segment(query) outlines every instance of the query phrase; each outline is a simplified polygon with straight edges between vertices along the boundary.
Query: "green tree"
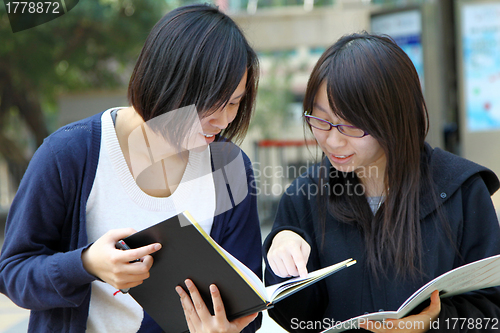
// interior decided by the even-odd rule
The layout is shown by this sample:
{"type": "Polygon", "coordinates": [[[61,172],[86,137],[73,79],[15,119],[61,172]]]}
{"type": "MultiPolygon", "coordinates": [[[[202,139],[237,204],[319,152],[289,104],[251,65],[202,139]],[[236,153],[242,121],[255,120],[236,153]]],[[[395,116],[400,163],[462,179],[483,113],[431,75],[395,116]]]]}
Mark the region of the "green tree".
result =
{"type": "Polygon", "coordinates": [[[64,92],[90,89],[113,88],[123,85],[127,82],[131,67],[136,59],[145,40],[152,27],[168,9],[169,5],[165,1],[153,0],[81,0],[76,7],[61,17],[39,26],[16,33],[12,33],[5,7],[0,12],[0,154],[7,162],[14,179],[19,182],[30,158],[27,146],[39,146],[52,129],[49,119],[56,113],[56,96],[64,92]],[[27,140],[18,130],[24,124],[33,139],[27,140]]]}
{"type": "MultiPolygon", "coordinates": [[[[294,72],[289,60],[289,56],[285,53],[278,53],[271,55],[261,55],[261,62],[265,58],[267,62],[270,62],[270,66],[264,75],[261,75],[256,103],[255,115],[251,124],[251,128],[258,128],[262,137],[266,139],[275,139],[280,137],[282,133],[282,128],[286,128],[290,117],[290,105],[293,101],[293,94],[291,90],[291,80],[294,72]]],[[[264,67],[263,63],[260,67],[264,67]]]]}

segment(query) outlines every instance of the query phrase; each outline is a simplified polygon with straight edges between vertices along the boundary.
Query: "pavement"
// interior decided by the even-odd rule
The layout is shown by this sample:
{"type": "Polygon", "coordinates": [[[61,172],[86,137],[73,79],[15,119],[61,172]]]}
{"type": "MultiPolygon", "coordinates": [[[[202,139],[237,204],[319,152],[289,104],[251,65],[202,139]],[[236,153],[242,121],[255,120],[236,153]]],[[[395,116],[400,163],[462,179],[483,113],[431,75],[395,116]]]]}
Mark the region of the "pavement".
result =
{"type": "MultiPolygon", "coordinates": [[[[17,306],[7,297],[3,294],[0,293],[0,333],[23,333],[27,332],[29,317],[29,310],[24,309],[17,306]]],[[[261,329],[257,332],[262,333],[277,333],[286,332],[267,315],[267,311],[263,311],[263,323],[261,329]]],[[[268,233],[269,233],[271,226],[269,225],[262,225],[262,232],[263,240],[268,233]]],[[[3,244],[3,225],[0,225],[0,245],[3,244]]]]}
{"type": "Polygon", "coordinates": [[[0,333],[18,333],[27,332],[29,314],[29,310],[18,307],[13,303],[4,294],[0,294],[0,333]]]}

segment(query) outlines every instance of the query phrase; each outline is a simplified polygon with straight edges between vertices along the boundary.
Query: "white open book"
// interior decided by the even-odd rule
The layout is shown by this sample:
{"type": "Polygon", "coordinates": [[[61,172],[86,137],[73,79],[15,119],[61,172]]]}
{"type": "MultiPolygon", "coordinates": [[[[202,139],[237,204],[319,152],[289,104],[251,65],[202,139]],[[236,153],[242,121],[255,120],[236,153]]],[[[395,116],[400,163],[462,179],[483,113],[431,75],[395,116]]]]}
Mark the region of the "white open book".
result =
{"type": "Polygon", "coordinates": [[[438,290],[441,298],[448,297],[472,291],[500,285],[500,254],[480,260],[459,267],[447,272],[432,280],[418,290],[413,294],[395,311],[388,311],[372,313],[352,318],[322,332],[328,333],[339,332],[358,327],[358,323],[366,322],[367,320],[380,321],[387,319],[399,319],[406,316],[417,306],[430,297],[433,291],[438,290]]]}

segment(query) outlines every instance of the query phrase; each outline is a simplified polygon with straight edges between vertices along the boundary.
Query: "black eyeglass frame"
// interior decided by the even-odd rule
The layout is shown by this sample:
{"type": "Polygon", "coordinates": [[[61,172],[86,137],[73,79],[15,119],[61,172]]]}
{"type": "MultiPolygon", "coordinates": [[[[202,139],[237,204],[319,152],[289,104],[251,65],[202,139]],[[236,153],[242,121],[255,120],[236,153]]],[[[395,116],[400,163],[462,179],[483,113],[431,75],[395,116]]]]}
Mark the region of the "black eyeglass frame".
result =
{"type": "Polygon", "coordinates": [[[370,134],[355,126],[342,124],[334,124],[330,122],[327,120],[310,115],[307,111],[304,111],[304,116],[307,122],[310,126],[319,130],[328,131],[330,131],[333,127],[337,128],[337,129],[340,133],[349,137],[357,138],[361,138],[366,136],[370,134]],[[346,127],[358,129],[362,130],[364,134],[360,136],[354,136],[343,132],[341,128],[346,127]],[[320,128],[310,123],[309,119],[311,119],[312,118],[321,121],[331,126],[327,129],[320,128]]]}

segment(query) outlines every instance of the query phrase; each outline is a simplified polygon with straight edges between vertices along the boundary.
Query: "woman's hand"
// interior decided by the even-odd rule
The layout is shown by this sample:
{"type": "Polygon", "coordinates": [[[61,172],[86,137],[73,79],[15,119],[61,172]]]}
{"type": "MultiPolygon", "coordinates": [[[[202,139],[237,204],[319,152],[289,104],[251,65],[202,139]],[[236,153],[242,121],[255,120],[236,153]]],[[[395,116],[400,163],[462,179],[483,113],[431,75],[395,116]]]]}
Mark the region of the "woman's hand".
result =
{"type": "Polygon", "coordinates": [[[84,268],[91,274],[97,277],[118,289],[126,289],[134,287],[140,284],[149,277],[149,271],[153,263],[153,259],[150,254],[159,250],[162,246],[158,243],[151,244],[140,248],[123,251],[115,248],[116,242],[136,232],[131,228],[110,230],[96,241],[87,249],[82,254],[82,260],[84,268]],[[140,258],[139,262],[130,262],[140,258]]]}
{"type": "Polygon", "coordinates": [[[359,325],[359,327],[376,333],[393,332],[405,332],[418,333],[427,332],[430,328],[430,324],[438,318],[441,308],[439,293],[436,289],[431,296],[431,302],[429,306],[425,308],[422,312],[416,315],[412,315],[398,320],[394,319],[387,319],[384,323],[371,321],[366,321],[368,322],[359,325]]]}
{"type": "Polygon", "coordinates": [[[251,322],[257,317],[258,313],[256,313],[236,319],[230,323],[227,319],[224,306],[218,289],[213,283],[210,287],[210,291],[214,308],[214,316],[211,315],[196,287],[192,281],[188,279],[185,283],[190,293],[191,297],[179,286],[176,287],[176,292],[179,294],[190,333],[233,333],[240,332],[251,322]]]}
{"type": "Polygon", "coordinates": [[[283,278],[293,276],[307,277],[308,272],[306,267],[311,249],[310,245],[300,236],[295,232],[284,230],[275,235],[273,239],[272,244],[267,254],[268,263],[273,271],[276,275],[283,278]]]}

